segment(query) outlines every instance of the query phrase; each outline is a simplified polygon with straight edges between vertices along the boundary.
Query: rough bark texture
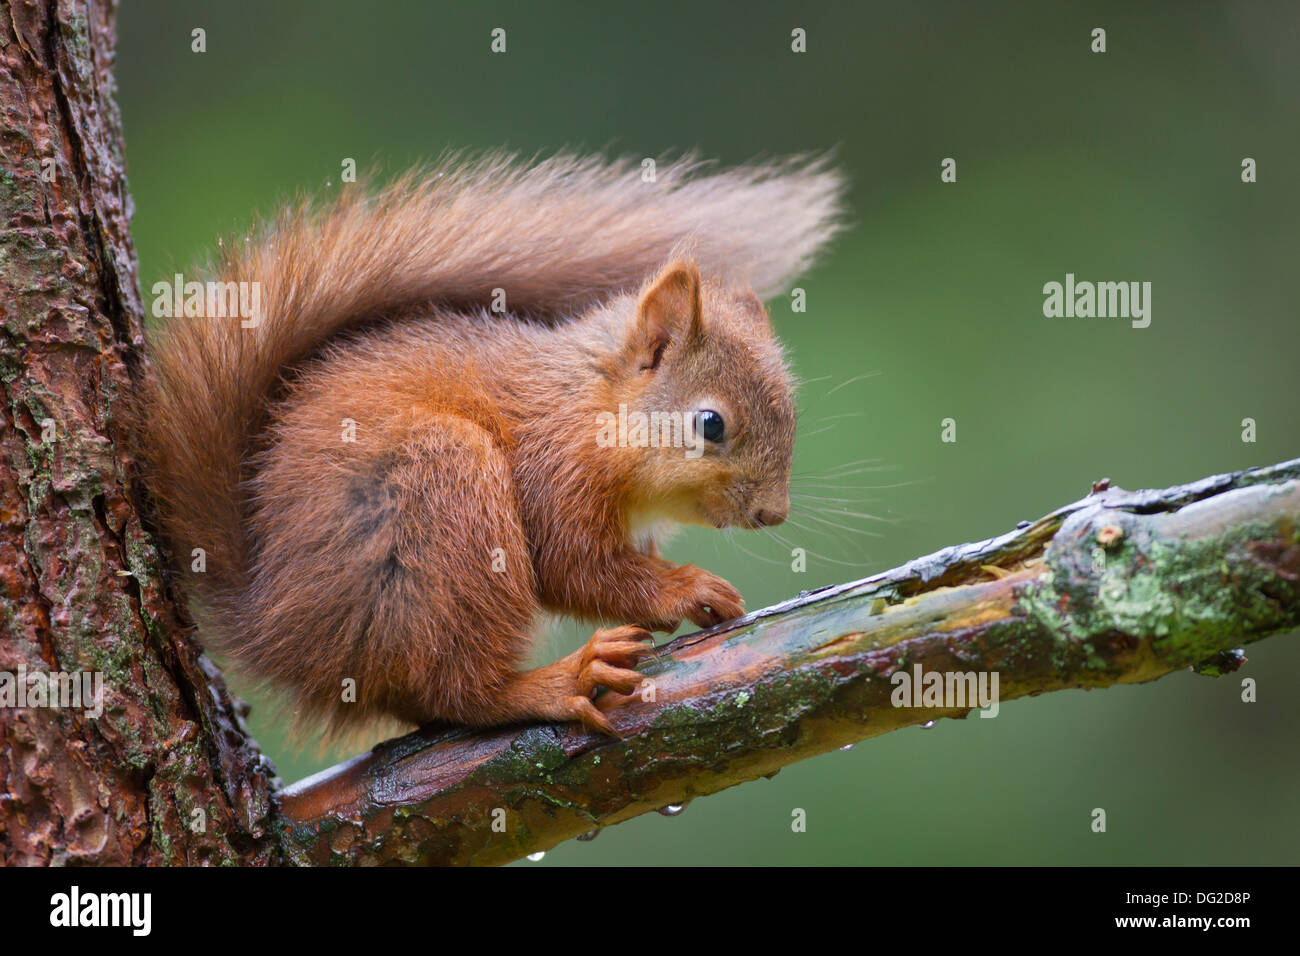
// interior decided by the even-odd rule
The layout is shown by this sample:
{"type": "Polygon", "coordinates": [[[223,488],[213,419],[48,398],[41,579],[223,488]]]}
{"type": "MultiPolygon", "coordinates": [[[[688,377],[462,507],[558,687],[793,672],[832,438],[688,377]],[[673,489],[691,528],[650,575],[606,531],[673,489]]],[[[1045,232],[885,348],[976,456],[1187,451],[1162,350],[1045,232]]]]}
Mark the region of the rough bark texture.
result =
{"type": "Polygon", "coordinates": [[[0,673],[102,673],[104,712],[93,720],[82,709],[0,706],[0,863],[17,864],[265,863],[280,858],[269,832],[273,770],[244,735],[237,706],[179,621],[130,482],[120,408],[140,365],[143,319],[128,228],[130,212],[113,75],[115,4],[82,0],[0,0],[0,416],[0,673]]]}
{"type": "Polygon", "coordinates": [[[1239,646],[1300,624],[1300,460],[1160,491],[1103,490],[1001,537],[936,553],[881,575],[815,592],[717,628],[676,639],[642,668],[654,685],[654,702],[621,697],[608,714],[625,739],[616,742],[569,725],[482,732],[415,733],[291,787],[282,793],[286,853],[297,863],[504,863],[592,830],[772,773],[787,764],[898,728],[970,711],[893,706],[895,672],[998,672],[1000,701],[1060,689],[1148,681],[1187,666],[1215,676],[1241,666],[1239,646]]]}

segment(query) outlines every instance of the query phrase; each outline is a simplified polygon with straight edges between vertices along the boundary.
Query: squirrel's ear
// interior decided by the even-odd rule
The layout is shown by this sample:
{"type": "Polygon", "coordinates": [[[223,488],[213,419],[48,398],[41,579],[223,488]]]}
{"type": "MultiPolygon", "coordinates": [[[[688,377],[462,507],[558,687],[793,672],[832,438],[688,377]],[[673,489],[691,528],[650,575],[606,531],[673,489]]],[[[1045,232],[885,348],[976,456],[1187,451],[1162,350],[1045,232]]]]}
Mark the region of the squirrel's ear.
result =
{"type": "Polygon", "coordinates": [[[658,368],[665,350],[672,342],[687,342],[702,331],[702,316],[700,294],[700,276],[695,264],[687,262],[675,262],[666,267],[647,287],[638,301],[636,317],[629,347],[635,370],[653,370],[658,368]]]}

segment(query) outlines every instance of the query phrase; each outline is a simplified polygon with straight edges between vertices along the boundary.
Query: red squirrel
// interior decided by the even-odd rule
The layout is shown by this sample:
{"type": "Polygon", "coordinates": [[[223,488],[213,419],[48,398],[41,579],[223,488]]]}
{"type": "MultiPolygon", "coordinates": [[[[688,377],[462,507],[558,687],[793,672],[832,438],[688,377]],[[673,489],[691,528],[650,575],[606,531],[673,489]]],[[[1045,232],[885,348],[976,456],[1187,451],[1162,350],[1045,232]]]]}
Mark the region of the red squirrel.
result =
{"type": "Polygon", "coordinates": [[[138,402],[139,455],[168,546],[178,558],[201,633],[253,674],[293,691],[299,713],[334,733],[378,718],[488,726],[531,720],[571,721],[614,734],[593,696],[598,687],[633,694],[652,629],[673,632],[684,618],[704,628],[743,614],[742,597],[727,581],[694,565],[675,566],[660,557],[655,540],[673,523],[753,529],[785,519],[795,426],[792,379],[762,301],[786,287],[838,230],[844,181],[823,159],[795,159],[718,171],[690,159],[664,164],[647,178],[640,163],[560,156],[528,165],[495,153],[479,159],[450,158],[377,191],[348,183],[331,203],[290,208],[247,240],[223,243],[214,271],[217,282],[258,284],[261,307],[256,318],[177,317],[150,338],[150,365],[138,402]],[[547,666],[521,671],[535,617],[541,609],[620,625],[596,631],[583,648],[547,666]],[[682,444],[599,439],[600,423],[636,413],[680,415],[682,444]]]}

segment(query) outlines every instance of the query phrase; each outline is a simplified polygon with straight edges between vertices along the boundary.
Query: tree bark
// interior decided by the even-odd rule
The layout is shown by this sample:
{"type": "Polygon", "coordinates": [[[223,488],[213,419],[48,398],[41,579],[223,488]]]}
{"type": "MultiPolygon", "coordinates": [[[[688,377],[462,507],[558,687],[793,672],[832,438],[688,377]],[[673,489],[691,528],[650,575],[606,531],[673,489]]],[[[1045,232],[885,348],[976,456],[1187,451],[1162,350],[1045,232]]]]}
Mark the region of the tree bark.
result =
{"type": "Polygon", "coordinates": [[[0,595],[3,599],[0,672],[26,676],[25,692],[51,674],[102,675],[103,713],[92,719],[88,707],[0,706],[0,863],[13,864],[126,864],[269,863],[280,857],[269,831],[273,770],[245,735],[236,704],[181,622],[138,502],[120,414],[134,375],[143,374],[143,326],[113,75],[115,3],[60,0],[0,0],[0,216],[0,595]]]}

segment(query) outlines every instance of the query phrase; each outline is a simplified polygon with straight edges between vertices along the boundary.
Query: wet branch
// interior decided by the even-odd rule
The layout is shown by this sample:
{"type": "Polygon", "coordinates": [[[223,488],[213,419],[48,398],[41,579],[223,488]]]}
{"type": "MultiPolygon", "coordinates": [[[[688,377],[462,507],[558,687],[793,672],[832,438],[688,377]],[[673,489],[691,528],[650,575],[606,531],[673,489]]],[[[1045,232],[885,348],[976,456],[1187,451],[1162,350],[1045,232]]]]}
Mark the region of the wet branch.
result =
{"type": "Polygon", "coordinates": [[[282,791],[280,833],[287,858],[298,863],[500,864],[637,815],[774,773],[783,766],[878,734],[941,717],[964,717],[969,710],[893,707],[894,672],[996,672],[1000,702],[1052,690],[1148,681],[1184,667],[1214,675],[1235,670],[1245,659],[1232,649],[1300,625],[1300,464],[1298,460],[1158,491],[1100,490],[1022,528],[984,542],[945,549],[880,575],[812,592],[709,631],[679,637],[643,666],[647,700],[628,698],[609,711],[624,740],[613,741],[572,726],[542,725],[483,733],[426,730],[395,740],[282,791]]]}

